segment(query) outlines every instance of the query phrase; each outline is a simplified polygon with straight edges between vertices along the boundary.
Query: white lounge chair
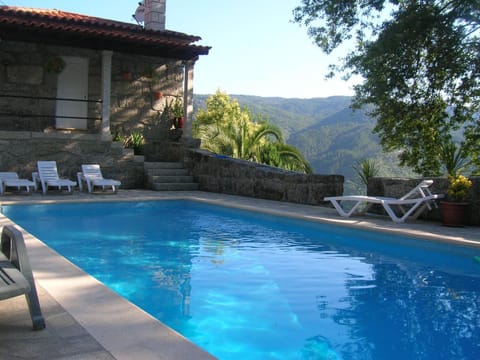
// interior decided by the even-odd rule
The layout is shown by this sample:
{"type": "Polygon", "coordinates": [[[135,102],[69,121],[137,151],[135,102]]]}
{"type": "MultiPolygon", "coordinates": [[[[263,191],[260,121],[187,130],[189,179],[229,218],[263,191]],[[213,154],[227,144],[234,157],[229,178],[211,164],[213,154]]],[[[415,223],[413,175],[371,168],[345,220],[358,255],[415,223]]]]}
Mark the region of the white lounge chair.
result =
{"type": "Polygon", "coordinates": [[[82,167],[82,172],[77,174],[80,190],[84,189],[82,183],[84,182],[86,183],[88,192],[92,193],[95,187],[100,187],[104,190],[106,188],[111,188],[113,193],[116,193],[117,189],[121,184],[121,182],[117,180],[104,178],[100,169],[100,165],[96,164],[83,164],[82,167]]]}
{"type": "Polygon", "coordinates": [[[33,276],[29,261],[27,252],[22,233],[13,226],[4,226],[1,233],[0,246],[0,300],[11,298],[21,295],[25,295],[29,309],[34,331],[45,328],[45,323],[40,306],[33,276]]]}
{"type": "Polygon", "coordinates": [[[381,204],[392,220],[397,223],[402,223],[409,217],[416,219],[427,207],[430,211],[433,207],[437,207],[435,200],[443,197],[443,195],[431,194],[429,187],[433,184],[433,180],[424,180],[409,192],[400,198],[380,197],[356,195],[332,197],[325,197],[324,200],[331,202],[341,217],[349,217],[356,212],[361,204],[366,204],[366,208],[361,212],[365,212],[374,204],[381,204]],[[354,203],[352,208],[347,211],[340,204],[341,201],[349,201],[354,203]],[[402,213],[399,217],[395,212],[393,207],[397,207],[402,213]]]}
{"type": "Polygon", "coordinates": [[[36,190],[36,185],[34,182],[27,179],[20,179],[16,172],[0,172],[0,194],[3,195],[8,187],[15,187],[19,192],[23,188],[25,188],[26,192],[30,194],[32,189],[36,190]]]}
{"type": "Polygon", "coordinates": [[[77,183],[68,179],[63,179],[59,177],[56,162],[54,161],[37,161],[38,172],[38,176],[42,189],[43,195],[47,192],[49,187],[55,187],[59,189],[66,188],[69,193],[73,193],[73,187],[77,185],[77,183]]]}

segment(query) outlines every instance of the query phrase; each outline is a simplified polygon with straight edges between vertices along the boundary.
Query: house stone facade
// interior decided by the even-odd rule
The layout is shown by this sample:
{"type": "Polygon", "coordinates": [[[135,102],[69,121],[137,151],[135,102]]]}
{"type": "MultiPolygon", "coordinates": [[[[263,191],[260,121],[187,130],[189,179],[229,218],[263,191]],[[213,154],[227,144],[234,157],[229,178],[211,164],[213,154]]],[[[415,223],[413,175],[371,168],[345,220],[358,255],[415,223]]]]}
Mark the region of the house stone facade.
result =
{"type": "MultiPolygon", "coordinates": [[[[193,44],[201,38],[165,29],[165,0],[150,0],[145,2],[144,12],[145,26],[137,25],[54,10],[0,6],[0,151],[0,167],[2,171],[16,171],[23,176],[35,169],[36,160],[57,160],[66,175],[74,174],[82,163],[97,162],[103,167],[121,172],[130,168],[143,173],[143,169],[135,163],[132,152],[119,149],[119,145],[112,141],[118,134],[126,136],[137,130],[150,139],[150,149],[189,146],[194,142],[191,136],[191,123],[194,65],[201,55],[207,55],[210,48],[193,44]],[[172,121],[171,104],[180,102],[186,125],[182,129],[175,128],[172,121]]],[[[137,176],[124,182],[128,186],[138,186],[137,176]]]]}

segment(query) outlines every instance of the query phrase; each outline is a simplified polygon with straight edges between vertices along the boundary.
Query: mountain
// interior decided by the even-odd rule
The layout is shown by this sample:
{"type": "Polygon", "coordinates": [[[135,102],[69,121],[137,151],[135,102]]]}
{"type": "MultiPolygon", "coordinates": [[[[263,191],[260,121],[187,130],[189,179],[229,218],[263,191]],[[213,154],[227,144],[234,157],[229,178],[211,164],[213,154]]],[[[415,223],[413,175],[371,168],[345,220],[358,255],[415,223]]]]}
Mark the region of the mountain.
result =
{"type": "MultiPolygon", "coordinates": [[[[395,154],[385,154],[379,144],[379,137],[372,132],[376,122],[363,111],[350,109],[351,97],[341,96],[322,98],[303,99],[238,95],[229,95],[231,99],[237,99],[242,107],[246,106],[255,115],[261,115],[268,118],[270,122],[281,128],[287,143],[296,146],[310,163],[317,174],[340,174],[346,176],[345,193],[356,192],[363,190],[358,182],[354,166],[363,159],[373,159],[379,167],[381,176],[412,176],[413,172],[404,168],[399,168],[395,154]]],[[[206,100],[210,95],[194,95],[194,114],[200,108],[204,108],[206,100]]]]}
{"type": "MultiPolygon", "coordinates": [[[[278,126],[282,129],[285,139],[289,138],[291,134],[298,132],[300,130],[316,124],[323,119],[349,107],[351,97],[338,96],[327,98],[301,99],[273,97],[264,97],[244,95],[229,95],[231,99],[237,99],[241,106],[247,106],[252,113],[266,116],[270,122],[278,126]]],[[[212,95],[194,95],[194,113],[200,108],[205,108],[206,100],[212,95]]]]}

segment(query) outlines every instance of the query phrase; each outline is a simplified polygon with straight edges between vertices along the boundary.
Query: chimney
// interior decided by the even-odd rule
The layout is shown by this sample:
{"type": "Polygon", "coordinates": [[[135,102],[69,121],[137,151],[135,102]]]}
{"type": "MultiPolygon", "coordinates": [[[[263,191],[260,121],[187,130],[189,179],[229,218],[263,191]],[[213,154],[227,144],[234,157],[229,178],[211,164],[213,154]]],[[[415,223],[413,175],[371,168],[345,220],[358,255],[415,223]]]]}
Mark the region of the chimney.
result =
{"type": "Polygon", "coordinates": [[[144,25],[145,29],[150,30],[165,30],[166,16],[166,0],[145,0],[144,3],[145,8],[144,19],[144,25]]]}

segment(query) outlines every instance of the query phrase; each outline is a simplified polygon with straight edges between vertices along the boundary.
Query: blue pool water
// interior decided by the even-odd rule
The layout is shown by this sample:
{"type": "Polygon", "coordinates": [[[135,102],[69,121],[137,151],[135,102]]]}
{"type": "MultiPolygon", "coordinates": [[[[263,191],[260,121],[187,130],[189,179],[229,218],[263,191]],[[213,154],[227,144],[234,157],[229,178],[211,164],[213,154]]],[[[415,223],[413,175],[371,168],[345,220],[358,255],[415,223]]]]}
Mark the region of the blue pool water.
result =
{"type": "Polygon", "coordinates": [[[157,202],[35,205],[23,206],[2,206],[4,214],[102,282],[222,360],[237,359],[357,359],[480,359],[480,250],[373,233],[219,207],[187,201],[161,201],[157,202]]]}

